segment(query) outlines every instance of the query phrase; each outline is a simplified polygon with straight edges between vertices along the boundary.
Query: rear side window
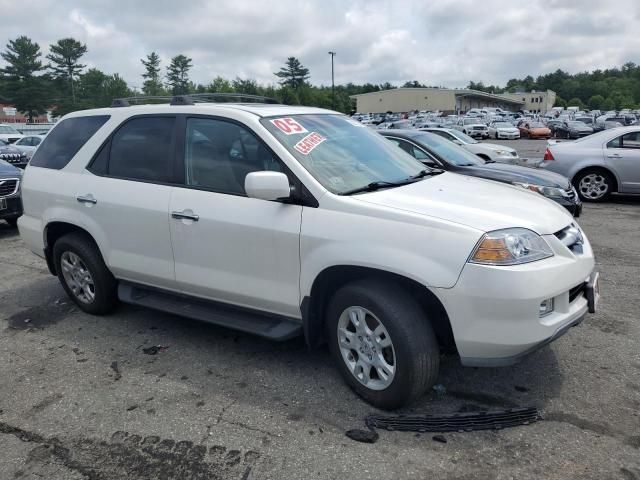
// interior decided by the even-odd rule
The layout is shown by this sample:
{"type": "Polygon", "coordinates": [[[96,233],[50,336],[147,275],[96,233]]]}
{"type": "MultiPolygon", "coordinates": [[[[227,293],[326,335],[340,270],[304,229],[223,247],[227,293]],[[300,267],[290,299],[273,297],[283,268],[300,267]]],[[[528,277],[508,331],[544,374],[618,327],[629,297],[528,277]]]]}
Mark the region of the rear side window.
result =
{"type": "Polygon", "coordinates": [[[54,169],[60,169],[64,168],[84,145],[111,116],[106,115],[90,116],[69,118],[61,121],[44,139],[31,160],[30,165],[40,167],[54,169]]]}
{"type": "Polygon", "coordinates": [[[152,182],[167,183],[172,182],[175,146],[174,133],[175,117],[138,117],[130,120],[115,132],[111,140],[107,171],[108,176],[152,182]]]}

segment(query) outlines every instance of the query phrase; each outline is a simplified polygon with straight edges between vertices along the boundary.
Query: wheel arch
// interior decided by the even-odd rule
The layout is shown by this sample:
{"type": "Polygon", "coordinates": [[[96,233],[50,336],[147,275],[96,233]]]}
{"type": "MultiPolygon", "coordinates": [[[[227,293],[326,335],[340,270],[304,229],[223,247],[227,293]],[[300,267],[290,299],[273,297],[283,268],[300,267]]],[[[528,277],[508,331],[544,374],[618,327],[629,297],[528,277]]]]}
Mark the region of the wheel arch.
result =
{"type": "Polygon", "coordinates": [[[44,251],[45,257],[49,271],[52,275],[57,276],[55,265],[53,258],[53,246],[58,239],[70,233],[77,232],[84,234],[96,245],[101,254],[103,253],[95,239],[86,229],[70,222],[64,221],[50,221],[45,227],[43,231],[44,251]]]}
{"type": "Polygon", "coordinates": [[[318,274],[314,280],[309,295],[303,298],[301,307],[305,340],[310,347],[316,347],[326,342],[325,327],[325,316],[327,304],[335,292],[347,283],[366,278],[374,278],[399,284],[413,296],[425,313],[428,313],[430,319],[438,341],[444,351],[455,351],[455,342],[449,318],[443,305],[437,297],[425,286],[414,280],[404,276],[375,268],[350,265],[335,265],[327,268],[318,274]]]}
{"type": "Polygon", "coordinates": [[[491,159],[489,155],[485,153],[476,153],[476,157],[477,156],[485,160],[491,160],[491,159]]]}

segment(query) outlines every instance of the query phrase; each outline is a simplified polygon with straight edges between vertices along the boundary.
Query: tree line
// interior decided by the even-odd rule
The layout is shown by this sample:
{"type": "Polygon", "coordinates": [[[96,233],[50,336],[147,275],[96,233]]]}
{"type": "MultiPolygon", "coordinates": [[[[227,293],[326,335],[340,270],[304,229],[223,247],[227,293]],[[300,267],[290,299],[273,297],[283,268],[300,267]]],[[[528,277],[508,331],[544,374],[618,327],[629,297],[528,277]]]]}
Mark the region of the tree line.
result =
{"type": "MultiPolygon", "coordinates": [[[[196,93],[236,93],[268,96],[284,104],[316,106],[348,113],[353,109],[352,95],[402,87],[428,87],[416,80],[408,81],[401,85],[364,83],[336,85],[334,92],[330,86],[314,86],[309,82],[310,72],[296,57],[289,57],[282,68],[273,74],[278,81],[268,85],[259,84],[253,79],[215,77],[207,84],[194,83],[189,76],[193,60],[182,53],[172,57],[164,70],[158,52],[151,52],[140,60],[143,70],[141,91],[130,87],[118,73],[108,74],[96,68],[87,69],[81,58],[87,53],[87,46],[72,38],[60,39],[49,47],[49,51],[45,56],[39,45],[25,35],[9,41],[1,55],[6,63],[6,67],[0,69],[0,101],[13,104],[31,119],[51,109],[56,117],[75,110],[109,106],[113,99],[138,95],[163,96],[196,93]]],[[[557,92],[556,106],[574,105],[584,108],[608,110],[640,107],[640,66],[627,62],[620,68],[585,72],[572,75],[561,70],[534,78],[530,76],[520,79],[510,79],[504,87],[471,81],[467,88],[496,93],[550,89],[557,92]]]]}

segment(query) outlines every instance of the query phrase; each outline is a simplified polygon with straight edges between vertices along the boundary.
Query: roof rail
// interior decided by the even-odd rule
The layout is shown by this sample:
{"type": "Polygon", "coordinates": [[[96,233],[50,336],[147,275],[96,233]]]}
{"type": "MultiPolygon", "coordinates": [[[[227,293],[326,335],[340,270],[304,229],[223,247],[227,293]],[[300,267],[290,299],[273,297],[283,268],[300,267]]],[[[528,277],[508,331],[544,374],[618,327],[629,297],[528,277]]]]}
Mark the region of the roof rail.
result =
{"type": "Polygon", "coordinates": [[[171,105],[177,106],[182,105],[192,105],[196,103],[257,103],[278,104],[279,102],[273,98],[257,95],[234,93],[204,93],[200,94],[181,95],[171,96],[138,96],[114,99],[112,103],[111,107],[127,107],[133,104],[145,104],[154,103],[160,101],[167,102],[171,105]]]}

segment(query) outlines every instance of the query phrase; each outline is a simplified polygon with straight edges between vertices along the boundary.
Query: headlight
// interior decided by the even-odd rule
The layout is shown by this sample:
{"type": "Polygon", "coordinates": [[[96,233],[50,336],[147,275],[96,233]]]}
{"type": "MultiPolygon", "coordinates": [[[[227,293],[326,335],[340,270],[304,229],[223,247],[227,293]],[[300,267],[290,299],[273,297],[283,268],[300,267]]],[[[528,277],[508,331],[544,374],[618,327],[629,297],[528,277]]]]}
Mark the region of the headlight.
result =
{"type": "Polygon", "coordinates": [[[567,193],[561,188],[544,186],[534,184],[515,182],[513,184],[524,188],[541,194],[546,197],[566,197],[567,193]]]}
{"type": "Polygon", "coordinates": [[[494,152],[498,155],[509,155],[509,152],[505,150],[494,150],[494,152]]]}
{"type": "Polygon", "coordinates": [[[511,265],[515,265],[532,262],[553,256],[553,252],[544,239],[534,232],[530,230],[522,228],[512,228],[486,233],[471,256],[468,262],[480,264],[504,266],[511,265]]]}

